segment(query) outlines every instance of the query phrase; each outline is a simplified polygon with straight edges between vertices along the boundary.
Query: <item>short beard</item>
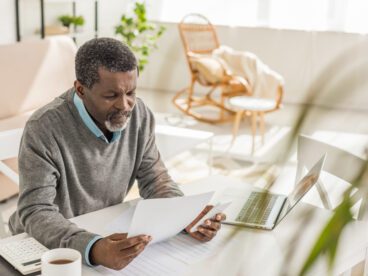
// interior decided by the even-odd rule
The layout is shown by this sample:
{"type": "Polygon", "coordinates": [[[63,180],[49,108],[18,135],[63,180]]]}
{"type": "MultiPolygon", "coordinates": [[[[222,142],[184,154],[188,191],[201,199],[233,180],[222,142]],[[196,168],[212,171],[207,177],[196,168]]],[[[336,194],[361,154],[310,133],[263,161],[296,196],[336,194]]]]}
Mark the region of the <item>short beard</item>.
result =
{"type": "Polygon", "coordinates": [[[107,119],[104,123],[107,130],[111,132],[121,131],[125,129],[127,126],[131,118],[131,112],[127,113],[123,115],[126,116],[126,119],[124,123],[120,124],[114,124],[111,122],[111,118],[115,115],[117,114],[115,113],[113,113],[109,114],[107,119]]]}

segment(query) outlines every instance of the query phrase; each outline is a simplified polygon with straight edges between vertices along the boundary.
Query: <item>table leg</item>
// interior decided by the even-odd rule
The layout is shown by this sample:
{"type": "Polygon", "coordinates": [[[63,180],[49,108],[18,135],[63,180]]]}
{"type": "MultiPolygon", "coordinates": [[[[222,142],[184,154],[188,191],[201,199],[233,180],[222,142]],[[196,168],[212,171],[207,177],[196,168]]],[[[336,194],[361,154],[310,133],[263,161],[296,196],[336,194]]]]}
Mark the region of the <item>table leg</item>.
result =
{"type": "Polygon", "coordinates": [[[233,129],[233,135],[231,143],[232,146],[235,141],[238,133],[238,132],[241,119],[245,111],[241,110],[242,111],[237,111],[236,115],[235,116],[234,124],[233,129]]]}

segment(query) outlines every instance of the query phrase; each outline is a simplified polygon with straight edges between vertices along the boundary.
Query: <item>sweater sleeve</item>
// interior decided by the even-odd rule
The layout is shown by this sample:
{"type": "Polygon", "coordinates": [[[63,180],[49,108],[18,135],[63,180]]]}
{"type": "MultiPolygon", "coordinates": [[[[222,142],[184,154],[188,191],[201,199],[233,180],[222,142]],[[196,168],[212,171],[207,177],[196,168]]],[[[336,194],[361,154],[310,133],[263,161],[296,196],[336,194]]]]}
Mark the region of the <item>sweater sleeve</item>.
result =
{"type": "Polygon", "coordinates": [[[155,124],[154,117],[151,111],[146,107],[145,109],[147,116],[142,127],[144,133],[143,136],[146,137],[145,142],[142,160],[137,174],[138,185],[141,197],[146,198],[161,198],[168,197],[183,196],[183,192],[179,188],[177,184],[171,178],[162,160],[155,142],[155,124]]]}
{"type": "Polygon", "coordinates": [[[49,248],[67,247],[77,249],[82,255],[84,263],[89,256],[85,256],[86,249],[90,241],[99,236],[79,228],[68,220],[59,212],[59,207],[53,202],[58,191],[58,179],[60,176],[55,160],[57,153],[58,152],[49,130],[46,130],[35,121],[28,123],[24,131],[19,154],[19,166],[20,188],[17,212],[15,218],[19,222],[11,224],[22,226],[23,230],[49,248]]]}

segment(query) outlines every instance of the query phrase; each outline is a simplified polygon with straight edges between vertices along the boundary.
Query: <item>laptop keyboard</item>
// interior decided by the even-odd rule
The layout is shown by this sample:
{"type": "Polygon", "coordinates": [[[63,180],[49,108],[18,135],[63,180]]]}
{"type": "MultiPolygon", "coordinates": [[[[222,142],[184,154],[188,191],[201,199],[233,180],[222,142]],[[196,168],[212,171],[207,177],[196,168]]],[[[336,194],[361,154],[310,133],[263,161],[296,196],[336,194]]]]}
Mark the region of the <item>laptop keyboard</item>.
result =
{"type": "Polygon", "coordinates": [[[242,222],[258,224],[265,224],[271,212],[273,206],[275,202],[279,195],[275,195],[262,192],[252,192],[240,212],[236,220],[242,222]]]}

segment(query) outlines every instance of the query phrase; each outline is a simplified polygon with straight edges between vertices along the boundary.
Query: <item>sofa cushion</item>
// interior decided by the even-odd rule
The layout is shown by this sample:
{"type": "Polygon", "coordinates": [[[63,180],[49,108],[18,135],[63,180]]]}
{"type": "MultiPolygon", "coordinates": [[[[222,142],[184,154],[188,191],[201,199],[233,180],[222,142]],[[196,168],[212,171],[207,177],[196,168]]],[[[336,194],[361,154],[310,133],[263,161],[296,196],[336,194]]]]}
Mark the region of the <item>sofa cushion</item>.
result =
{"type": "Polygon", "coordinates": [[[75,78],[74,67],[74,59],[76,51],[76,47],[71,38],[64,36],[58,36],[43,40],[31,41],[5,45],[0,45],[0,72],[2,83],[1,82],[0,105],[0,119],[9,118],[40,107],[44,105],[70,88],[73,84],[75,78]]]}

